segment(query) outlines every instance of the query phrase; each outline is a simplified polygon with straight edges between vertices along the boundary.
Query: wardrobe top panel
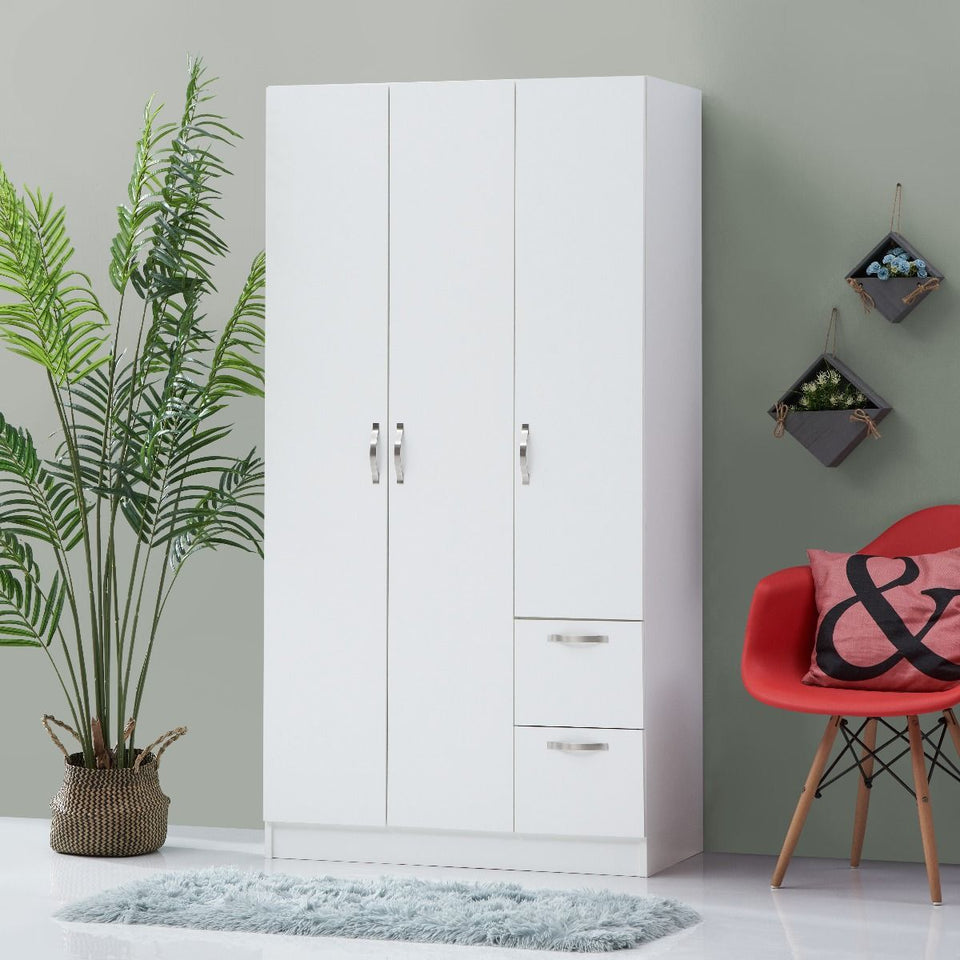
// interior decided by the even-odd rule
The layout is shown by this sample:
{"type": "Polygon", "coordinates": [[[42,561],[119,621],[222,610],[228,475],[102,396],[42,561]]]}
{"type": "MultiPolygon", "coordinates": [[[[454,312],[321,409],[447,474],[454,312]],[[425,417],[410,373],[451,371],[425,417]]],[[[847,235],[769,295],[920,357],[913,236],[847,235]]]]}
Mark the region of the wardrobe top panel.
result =
{"type": "Polygon", "coordinates": [[[341,87],[374,86],[385,87],[433,84],[486,83],[501,83],[505,82],[523,84],[598,81],[596,82],[633,80],[640,81],[650,81],[693,90],[693,87],[649,75],[614,75],[608,76],[557,77],[497,78],[433,80],[341,83],[301,84],[286,84],[268,85],[267,90],[296,89],[306,87],[341,87]]]}

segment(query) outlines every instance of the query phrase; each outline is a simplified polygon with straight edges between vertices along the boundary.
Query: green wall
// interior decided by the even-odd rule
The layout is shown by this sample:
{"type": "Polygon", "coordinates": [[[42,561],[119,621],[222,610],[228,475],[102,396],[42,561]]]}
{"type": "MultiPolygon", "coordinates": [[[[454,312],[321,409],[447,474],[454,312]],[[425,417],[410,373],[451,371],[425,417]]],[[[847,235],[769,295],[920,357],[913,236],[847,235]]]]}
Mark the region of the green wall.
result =
{"type": "MultiPolygon", "coordinates": [[[[960,342],[955,275],[960,252],[956,49],[960,8],[949,0],[922,3],[755,0],[581,0],[310,0],[252,3],[170,0],[160,5],[33,0],[6,9],[0,73],[0,156],[14,179],[51,188],[68,206],[80,264],[108,289],[103,271],[115,204],[122,198],[143,99],[155,89],[173,105],[180,97],[185,52],[199,50],[222,79],[220,106],[247,138],[231,160],[236,177],[226,188],[227,233],[235,255],[221,288],[233,291],[263,236],[263,88],[272,83],[647,73],[698,86],[704,91],[705,620],[706,834],[710,850],[774,852],[821,729],[821,720],[782,713],[750,701],[740,686],[737,663],[752,584],[766,572],[804,560],[804,548],[856,549],[898,517],[918,507],[960,498],[956,376],[960,342]],[[838,469],[826,470],[790,438],[775,442],[765,409],[819,352],[831,305],[843,311],[839,354],[896,407],[882,427],[883,441],[865,443],[838,469]],[[842,274],[886,232],[894,183],[904,181],[903,231],[948,275],[947,284],[899,327],[862,313],[842,274]]],[[[169,752],[164,775],[176,822],[252,826],[260,819],[261,567],[246,557],[204,558],[170,618],[141,723],[147,733],[187,722],[192,733],[169,752]]],[[[41,816],[58,779],[58,760],[38,725],[41,712],[63,710],[45,665],[35,651],[0,650],[0,814],[41,816]]],[[[866,855],[881,858],[919,858],[912,799],[886,782],[875,791],[866,855]]],[[[0,410],[43,437],[52,427],[35,370],[5,354],[0,360],[0,410]]],[[[844,856],[849,843],[854,783],[840,784],[815,806],[800,853],[844,856]]],[[[943,859],[960,861],[960,824],[950,817],[960,797],[955,784],[941,781],[933,794],[943,859]]],[[[260,410],[243,407],[241,439],[256,442],[263,432],[260,410]]],[[[304,744],[306,763],[319,744],[304,744]]]]}

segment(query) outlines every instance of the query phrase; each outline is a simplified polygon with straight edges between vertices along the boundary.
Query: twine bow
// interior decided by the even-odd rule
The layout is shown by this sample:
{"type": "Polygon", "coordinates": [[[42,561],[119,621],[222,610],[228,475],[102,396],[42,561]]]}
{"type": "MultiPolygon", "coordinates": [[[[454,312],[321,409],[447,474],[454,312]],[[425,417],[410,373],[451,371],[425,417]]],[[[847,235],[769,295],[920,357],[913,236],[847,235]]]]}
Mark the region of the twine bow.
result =
{"type": "Polygon", "coordinates": [[[930,277],[922,283],[917,285],[912,291],[902,298],[902,302],[906,305],[910,305],[927,293],[937,289],[940,284],[940,279],[936,277],[930,277]]]}
{"type": "Polygon", "coordinates": [[[785,428],[785,421],[790,409],[786,403],[778,402],[775,407],[776,417],[776,424],[773,432],[774,438],[782,438],[785,428]]]}
{"type": "Polygon", "coordinates": [[[854,412],[849,418],[851,422],[857,422],[864,423],[867,428],[867,435],[871,436],[875,439],[880,439],[881,435],[877,429],[875,422],[865,410],[858,408],[854,412]]]}
{"type": "Polygon", "coordinates": [[[871,295],[866,291],[862,283],[856,278],[850,277],[846,279],[848,283],[858,295],[864,308],[865,313],[869,313],[875,306],[875,302],[871,295]]]}

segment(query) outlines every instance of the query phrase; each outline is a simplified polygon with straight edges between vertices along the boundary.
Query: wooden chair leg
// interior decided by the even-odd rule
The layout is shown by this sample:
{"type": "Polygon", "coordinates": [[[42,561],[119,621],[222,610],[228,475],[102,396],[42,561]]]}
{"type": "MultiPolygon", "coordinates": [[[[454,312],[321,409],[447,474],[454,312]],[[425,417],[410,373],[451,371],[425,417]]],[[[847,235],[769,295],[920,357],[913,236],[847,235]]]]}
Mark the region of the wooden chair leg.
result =
{"type": "Polygon", "coordinates": [[[853,838],[851,850],[850,864],[854,869],[860,865],[868,814],[871,790],[864,783],[864,777],[869,778],[872,774],[874,766],[874,759],[871,752],[876,748],[877,718],[870,718],[866,726],[863,737],[865,748],[861,755],[861,764],[863,775],[859,777],[854,823],[853,838]]]}
{"type": "Polygon", "coordinates": [[[943,710],[943,716],[945,720],[955,748],[959,756],[960,754],[960,726],[952,709],[943,710]]]}
{"type": "Polygon", "coordinates": [[[917,716],[907,716],[913,775],[921,834],[932,903],[939,906],[942,902],[939,867],[936,848],[932,810],[925,764],[923,742],[917,716]]]}
{"type": "Polygon", "coordinates": [[[791,858],[800,836],[808,813],[815,796],[816,789],[830,754],[839,725],[840,716],[832,716],[829,720],[803,787],[793,817],[789,826],[771,882],[773,888],[780,887],[791,858]]]}

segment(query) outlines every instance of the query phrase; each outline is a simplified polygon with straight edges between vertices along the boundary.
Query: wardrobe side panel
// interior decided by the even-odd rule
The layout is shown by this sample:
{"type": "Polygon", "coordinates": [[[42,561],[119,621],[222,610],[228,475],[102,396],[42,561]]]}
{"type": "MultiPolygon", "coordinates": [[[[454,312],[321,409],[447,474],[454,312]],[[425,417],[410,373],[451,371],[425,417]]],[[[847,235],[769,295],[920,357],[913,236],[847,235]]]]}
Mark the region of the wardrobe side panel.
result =
{"type": "Polygon", "coordinates": [[[644,447],[644,671],[646,794],[649,872],[654,872],[702,850],[703,789],[702,709],[701,306],[701,98],[699,90],[647,77],[646,225],[645,262],[644,447]]]}

